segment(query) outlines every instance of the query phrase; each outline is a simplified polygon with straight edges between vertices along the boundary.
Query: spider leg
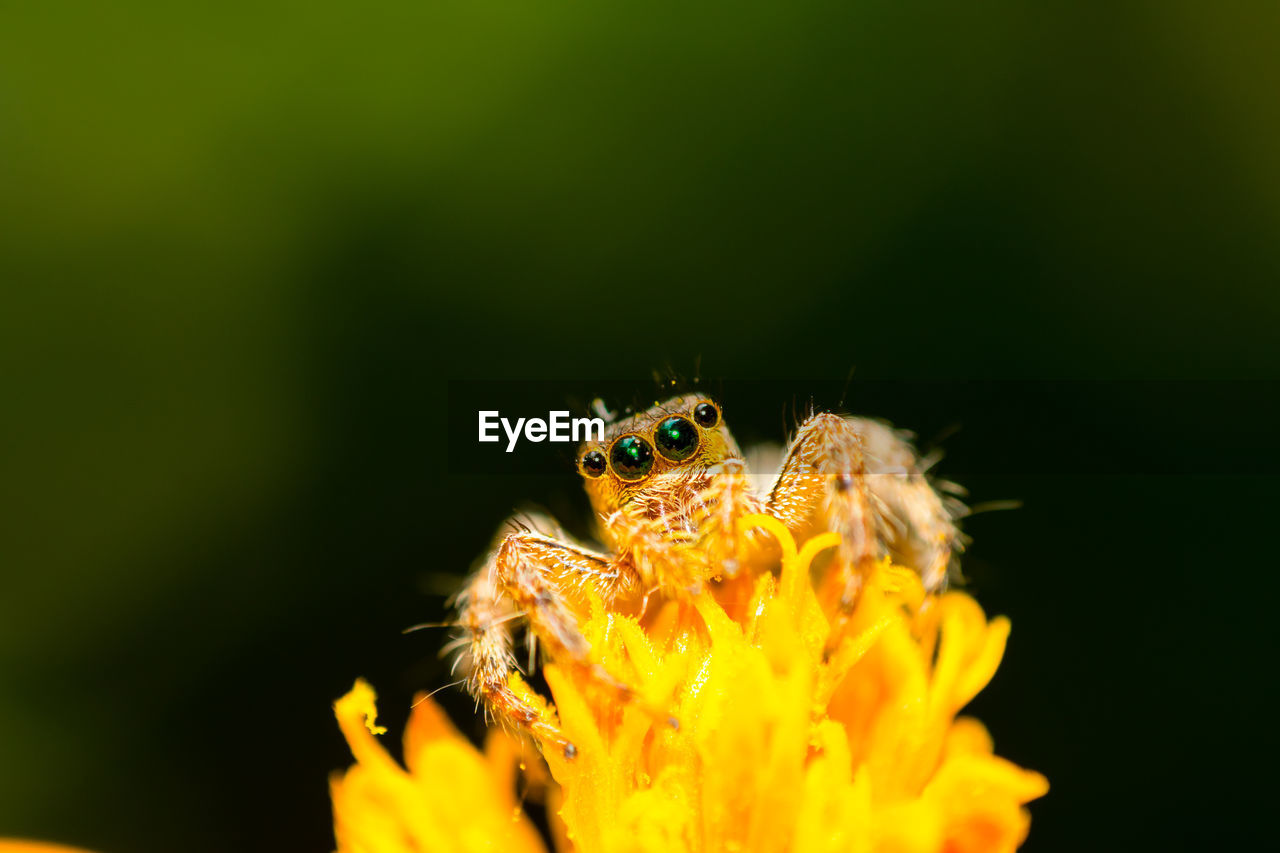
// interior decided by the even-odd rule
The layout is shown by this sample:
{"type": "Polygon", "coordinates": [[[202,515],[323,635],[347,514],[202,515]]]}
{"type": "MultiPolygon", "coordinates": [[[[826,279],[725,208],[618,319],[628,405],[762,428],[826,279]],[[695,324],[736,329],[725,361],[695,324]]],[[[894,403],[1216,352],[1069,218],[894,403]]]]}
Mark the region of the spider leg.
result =
{"type": "Polygon", "coordinates": [[[967,507],[955,496],[963,491],[955,484],[931,480],[926,474],[936,459],[922,459],[910,442],[911,435],[874,420],[852,419],[863,438],[870,471],[869,485],[883,522],[881,526],[887,548],[896,562],[916,569],[921,575],[924,586],[930,592],[942,589],[947,583],[949,572],[966,542],[957,525],[957,520],[967,514],[967,507]]]}
{"type": "Polygon", "coordinates": [[[788,451],[768,501],[768,511],[786,524],[789,530],[801,541],[822,530],[833,530],[841,534],[832,586],[836,606],[841,613],[851,613],[870,565],[881,553],[863,438],[852,421],[834,414],[825,413],[812,416],[802,424],[788,451]]]}
{"type": "Polygon", "coordinates": [[[568,756],[574,754],[575,749],[556,727],[544,720],[540,711],[510,687],[510,677],[518,669],[512,648],[512,623],[519,614],[510,599],[502,596],[492,561],[477,573],[460,596],[460,615],[458,624],[464,631],[452,645],[459,649],[454,668],[461,666],[466,675],[466,687],[479,703],[483,703],[486,713],[505,725],[532,735],[537,740],[552,744],[568,756]]]}
{"type": "Polygon", "coordinates": [[[556,727],[546,721],[538,709],[511,689],[510,678],[517,668],[512,649],[512,628],[516,616],[527,617],[530,632],[543,644],[547,655],[628,702],[634,693],[597,663],[590,662],[590,645],[579,629],[588,585],[609,596],[627,586],[620,563],[539,532],[526,529],[508,534],[469,584],[462,598],[459,625],[464,629],[459,659],[466,669],[468,689],[497,719],[560,749],[569,758],[577,751],[556,727]]]}
{"type": "Polygon", "coordinates": [[[768,510],[802,540],[823,529],[841,533],[842,539],[829,589],[841,622],[853,610],[871,562],[884,554],[919,571],[926,589],[933,592],[945,584],[948,567],[963,543],[956,524],[958,501],[942,497],[926,477],[926,468],[905,436],[878,422],[823,413],[811,416],[801,426],[787,454],[769,498],[768,510]]]}
{"type": "Polygon", "coordinates": [[[705,516],[700,526],[702,545],[709,557],[714,568],[726,578],[733,579],[740,573],[744,557],[749,553],[747,546],[755,537],[755,532],[739,533],[736,520],[744,516],[761,511],[761,503],[754,493],[745,462],[741,459],[730,458],[708,471],[711,476],[710,485],[697,497],[705,516]]]}

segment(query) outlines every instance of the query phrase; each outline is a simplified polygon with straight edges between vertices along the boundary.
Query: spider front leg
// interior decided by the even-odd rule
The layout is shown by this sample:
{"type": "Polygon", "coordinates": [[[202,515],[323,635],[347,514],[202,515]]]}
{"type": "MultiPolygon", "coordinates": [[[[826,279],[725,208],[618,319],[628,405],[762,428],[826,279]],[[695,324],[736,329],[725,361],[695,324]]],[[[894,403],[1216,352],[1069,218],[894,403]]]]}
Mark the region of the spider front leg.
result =
{"type": "Polygon", "coordinates": [[[742,569],[742,560],[751,554],[757,538],[756,531],[740,532],[737,524],[738,518],[762,511],[762,503],[754,493],[744,460],[731,457],[709,470],[710,484],[697,498],[706,517],[701,526],[701,542],[719,573],[729,580],[735,579],[742,569]]]}
{"type": "Polygon", "coordinates": [[[841,534],[842,540],[837,553],[836,605],[843,614],[852,611],[871,563],[883,552],[877,529],[877,518],[870,486],[863,438],[853,421],[833,414],[817,414],[803,423],[789,449],[768,500],[768,512],[782,521],[801,542],[822,530],[832,530],[841,534]]]}
{"type": "Polygon", "coordinates": [[[768,512],[781,519],[800,540],[824,529],[839,532],[842,537],[833,580],[835,604],[842,622],[853,609],[871,563],[886,554],[920,572],[925,588],[931,592],[943,587],[954,552],[960,550],[962,540],[955,522],[962,509],[954,499],[944,499],[925,476],[926,468],[904,435],[881,423],[826,413],[812,416],[802,424],[788,452],[769,499],[768,512]]]}
{"type": "Polygon", "coordinates": [[[629,688],[612,678],[601,665],[589,662],[590,646],[579,628],[581,615],[585,610],[584,586],[591,586],[610,598],[626,581],[619,563],[539,532],[525,530],[508,534],[468,586],[463,596],[458,624],[463,628],[460,659],[467,671],[467,688],[497,719],[560,749],[568,758],[577,754],[574,746],[527,701],[510,688],[510,678],[517,669],[512,650],[513,623],[520,617],[527,617],[531,634],[544,644],[548,655],[627,701],[633,696],[629,688]]]}

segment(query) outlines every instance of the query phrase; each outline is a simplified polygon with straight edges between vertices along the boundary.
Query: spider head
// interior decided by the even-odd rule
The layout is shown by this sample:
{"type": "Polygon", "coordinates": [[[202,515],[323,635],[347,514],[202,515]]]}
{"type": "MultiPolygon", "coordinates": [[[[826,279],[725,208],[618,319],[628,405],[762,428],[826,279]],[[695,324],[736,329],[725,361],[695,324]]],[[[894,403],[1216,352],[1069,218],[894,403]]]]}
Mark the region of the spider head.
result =
{"type": "Polygon", "coordinates": [[[725,425],[718,404],[701,395],[685,395],[667,401],[609,426],[602,441],[586,441],[578,451],[578,467],[594,509],[601,518],[639,500],[655,505],[682,507],[682,498],[690,497],[705,488],[711,468],[727,459],[743,457],[725,425]]]}

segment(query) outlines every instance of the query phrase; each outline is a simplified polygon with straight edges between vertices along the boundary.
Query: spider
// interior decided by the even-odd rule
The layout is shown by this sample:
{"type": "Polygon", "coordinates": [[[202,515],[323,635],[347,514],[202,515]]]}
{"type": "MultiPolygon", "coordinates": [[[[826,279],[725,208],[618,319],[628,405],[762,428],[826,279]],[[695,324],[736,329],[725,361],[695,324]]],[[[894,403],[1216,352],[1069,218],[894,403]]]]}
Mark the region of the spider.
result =
{"type": "Polygon", "coordinates": [[[745,514],[765,512],[781,520],[800,543],[825,530],[839,532],[843,541],[825,567],[819,587],[826,590],[837,620],[851,612],[871,562],[885,556],[919,571],[927,591],[940,591],[964,542],[955,522],[965,512],[951,484],[932,482],[926,473],[931,463],[917,455],[907,434],[875,420],[815,412],[802,423],[787,448],[771,488],[758,494],[752,487],[745,460],[714,400],[686,394],[609,425],[602,441],[586,441],[577,452],[577,466],[597,519],[602,550],[594,550],[570,539],[554,520],[542,514],[515,520],[459,596],[459,636],[455,638],[468,689],[492,717],[573,758],[576,747],[508,684],[515,669],[513,626],[526,619],[529,641],[542,643],[545,655],[631,702],[634,694],[591,659],[591,648],[578,627],[587,614],[589,587],[614,609],[643,616],[652,598],[681,600],[748,570],[747,547],[734,522],[745,514]]]}

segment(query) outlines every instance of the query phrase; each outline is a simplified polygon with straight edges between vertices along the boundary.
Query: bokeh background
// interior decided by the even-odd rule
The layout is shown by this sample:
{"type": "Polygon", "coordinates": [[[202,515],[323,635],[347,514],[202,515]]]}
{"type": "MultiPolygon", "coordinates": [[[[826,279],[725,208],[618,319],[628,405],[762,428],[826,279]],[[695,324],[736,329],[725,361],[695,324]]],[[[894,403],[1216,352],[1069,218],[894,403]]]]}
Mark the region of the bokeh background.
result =
{"type": "MultiPolygon", "coordinates": [[[[331,850],[326,775],[349,762],[329,707],[358,674],[375,681],[393,731],[415,691],[448,681],[436,635],[399,629],[441,615],[443,600],[511,508],[531,500],[571,516],[586,511],[571,471],[547,455],[507,475],[471,470],[449,424],[475,414],[449,405],[449,380],[529,380],[579,396],[610,380],[652,397],[654,369],[721,382],[731,422],[746,437],[781,440],[786,412],[814,401],[889,417],[930,439],[960,425],[941,471],[969,484],[976,500],[1022,499],[1024,509],[975,517],[968,574],[986,608],[1013,617],[1006,665],[976,706],[1004,755],[1049,775],[1054,791],[1035,805],[1029,850],[1202,849],[1269,838],[1275,761],[1275,413],[1280,265],[1280,8],[1264,3],[857,2],[580,4],[410,1],[122,3],[5,3],[0,24],[0,832],[76,842],[105,852],[331,850]]],[[[467,699],[441,693],[462,728],[476,731],[467,699]]]]}

